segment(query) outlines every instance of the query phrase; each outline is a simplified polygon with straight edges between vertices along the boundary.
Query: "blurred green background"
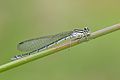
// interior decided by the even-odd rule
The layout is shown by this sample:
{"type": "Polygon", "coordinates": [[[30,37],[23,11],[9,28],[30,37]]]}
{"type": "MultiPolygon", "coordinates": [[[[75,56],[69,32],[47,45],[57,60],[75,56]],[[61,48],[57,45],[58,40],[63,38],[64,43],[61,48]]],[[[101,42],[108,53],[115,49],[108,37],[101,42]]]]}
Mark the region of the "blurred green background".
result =
{"type": "MultiPolygon", "coordinates": [[[[82,28],[88,25],[92,32],[102,28],[113,25],[120,22],[120,1],[118,0],[0,0],[0,63],[1,65],[8,62],[11,57],[17,54],[21,54],[22,52],[16,50],[16,45],[20,42],[24,40],[42,36],[50,34],[55,34],[60,32],[72,30],[75,28],[82,28]]],[[[120,36],[119,38],[120,31],[116,31],[116,32],[103,36],[94,40],[89,41],[89,42],[78,45],[69,49],[64,50],[57,53],[29,63],[10,70],[0,74],[0,80],[55,80],[120,80],[120,36]]]]}

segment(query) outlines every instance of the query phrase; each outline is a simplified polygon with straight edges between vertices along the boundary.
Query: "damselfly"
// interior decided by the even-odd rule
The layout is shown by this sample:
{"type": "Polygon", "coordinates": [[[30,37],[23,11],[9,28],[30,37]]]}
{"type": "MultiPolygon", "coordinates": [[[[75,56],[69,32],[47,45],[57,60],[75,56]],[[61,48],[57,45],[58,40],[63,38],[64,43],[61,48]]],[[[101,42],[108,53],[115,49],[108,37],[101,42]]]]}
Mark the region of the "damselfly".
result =
{"type": "Polygon", "coordinates": [[[10,59],[12,60],[16,60],[30,55],[35,54],[43,50],[48,49],[48,48],[57,44],[61,42],[62,41],[64,41],[68,39],[72,40],[79,39],[80,40],[84,38],[87,40],[90,35],[90,33],[89,28],[86,27],[82,29],[75,29],[71,31],[68,31],[56,34],[57,35],[50,35],[37,38],[28,40],[22,42],[17,45],[17,49],[21,51],[27,52],[27,53],[14,56],[14,57],[10,59]]]}

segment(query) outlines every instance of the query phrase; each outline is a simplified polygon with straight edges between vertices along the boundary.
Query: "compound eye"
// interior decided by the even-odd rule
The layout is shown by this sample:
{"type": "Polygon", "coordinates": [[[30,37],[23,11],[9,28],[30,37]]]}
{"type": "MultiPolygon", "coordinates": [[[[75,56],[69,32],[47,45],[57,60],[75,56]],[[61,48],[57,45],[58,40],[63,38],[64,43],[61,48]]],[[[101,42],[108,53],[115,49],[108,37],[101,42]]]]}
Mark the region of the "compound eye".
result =
{"type": "Polygon", "coordinates": [[[90,28],[86,27],[83,29],[88,32],[90,30],[88,29],[90,28]]]}

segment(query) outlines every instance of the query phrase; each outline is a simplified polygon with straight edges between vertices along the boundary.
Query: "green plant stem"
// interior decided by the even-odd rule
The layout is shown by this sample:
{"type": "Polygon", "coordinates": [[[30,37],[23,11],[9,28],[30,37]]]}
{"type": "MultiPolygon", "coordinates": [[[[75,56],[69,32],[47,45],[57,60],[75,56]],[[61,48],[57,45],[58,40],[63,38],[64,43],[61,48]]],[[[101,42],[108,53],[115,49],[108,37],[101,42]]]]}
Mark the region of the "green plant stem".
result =
{"type": "MultiPolygon", "coordinates": [[[[77,45],[83,42],[84,42],[88,41],[85,39],[81,39],[83,40],[78,41],[80,40],[76,40],[71,42],[67,42],[64,44],[57,46],[53,48],[51,48],[47,50],[45,50],[36,54],[25,57],[21,59],[9,62],[0,66],[0,72],[3,72],[11,69],[24,64],[35,60],[49,55],[57,52],[63,50],[67,48],[69,48],[73,46],[77,45]]],[[[117,24],[112,26],[96,31],[90,34],[92,35],[89,36],[89,40],[94,39],[101,36],[112,32],[120,29],[120,24],[117,24]]]]}

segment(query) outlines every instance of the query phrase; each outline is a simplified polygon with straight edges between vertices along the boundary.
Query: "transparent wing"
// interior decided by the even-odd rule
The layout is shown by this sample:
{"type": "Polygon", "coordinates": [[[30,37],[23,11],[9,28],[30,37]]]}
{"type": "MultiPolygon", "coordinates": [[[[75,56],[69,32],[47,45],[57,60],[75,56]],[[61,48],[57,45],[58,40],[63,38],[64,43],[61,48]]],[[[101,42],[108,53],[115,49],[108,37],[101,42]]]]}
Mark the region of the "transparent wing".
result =
{"type": "Polygon", "coordinates": [[[55,35],[51,35],[38,38],[27,40],[22,42],[17,45],[17,49],[21,51],[32,51],[40,48],[44,48],[43,47],[55,42],[59,41],[61,39],[70,35],[72,31],[67,31],[69,32],[63,32],[55,35]]]}

